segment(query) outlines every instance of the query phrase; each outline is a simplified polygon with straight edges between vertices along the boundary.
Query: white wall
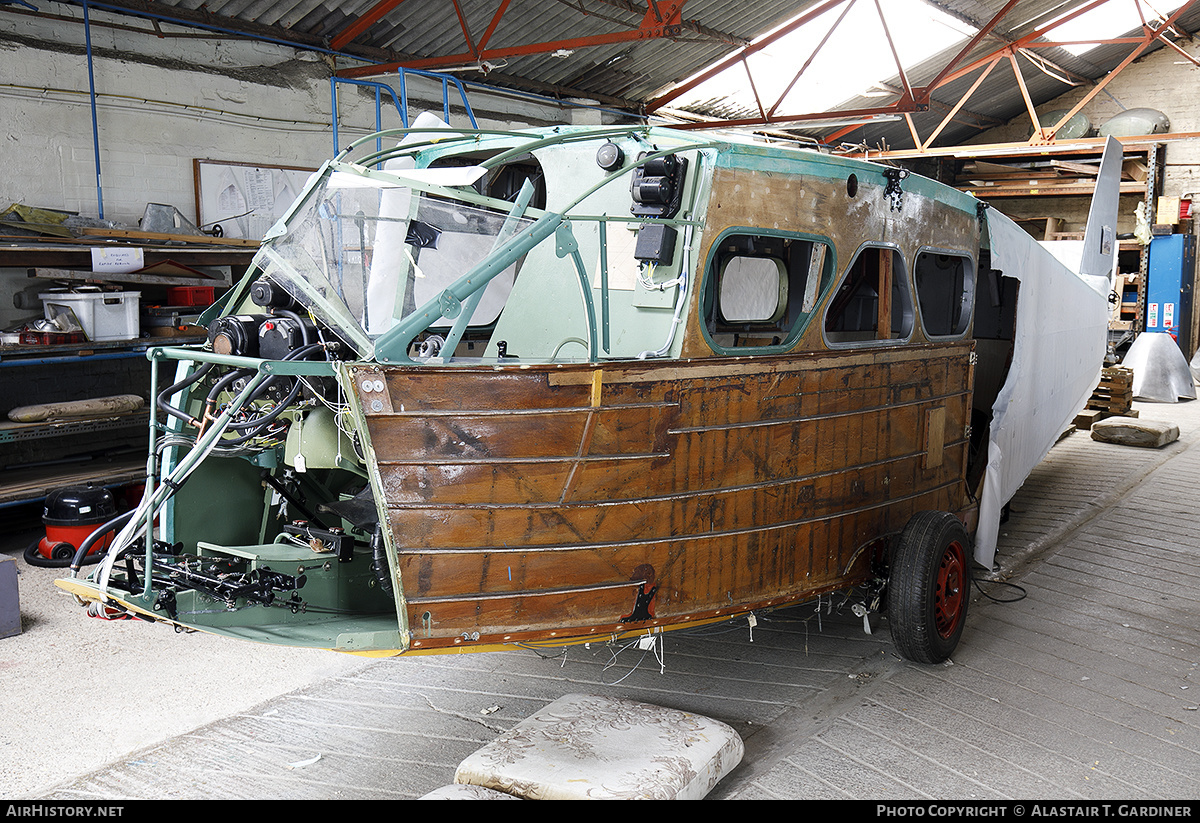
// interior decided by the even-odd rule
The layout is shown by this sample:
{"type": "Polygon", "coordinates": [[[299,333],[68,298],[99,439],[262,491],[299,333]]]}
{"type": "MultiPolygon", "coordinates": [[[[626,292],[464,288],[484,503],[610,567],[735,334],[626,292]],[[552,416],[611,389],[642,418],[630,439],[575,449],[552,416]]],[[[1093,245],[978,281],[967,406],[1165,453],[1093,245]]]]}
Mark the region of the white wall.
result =
{"type": "MultiPolygon", "coordinates": [[[[146,21],[92,11],[91,25],[104,219],[135,226],[148,202],[173,204],[195,221],[192,158],[314,167],[333,153],[329,59],[313,53],[265,43],[217,37],[196,38],[197,31],[162,24],[163,32],[190,36],[159,38],[146,21]]],[[[0,170],[0,209],[14,202],[99,216],[82,11],[78,7],[42,2],[42,9],[73,17],[79,22],[53,21],[0,11],[0,170]]],[[[473,89],[468,94],[481,128],[596,121],[597,113],[589,109],[508,96],[494,97],[473,89]]],[[[341,146],[374,128],[374,96],[345,86],[340,90],[341,146]]],[[[413,116],[425,107],[441,111],[440,86],[419,79],[408,84],[413,116]]],[[[394,108],[384,114],[383,127],[401,126],[394,108]]],[[[461,114],[452,118],[455,125],[470,125],[461,114]]]]}
{"type": "MultiPolygon", "coordinates": [[[[196,223],[194,158],[314,168],[333,154],[330,79],[335,63],[327,56],[273,44],[213,35],[163,23],[160,38],[148,21],[93,10],[90,17],[103,212],[98,194],[83,17],[81,7],[39,0],[39,9],[71,19],[46,20],[0,6],[0,211],[12,203],[74,212],[136,229],[148,202],[175,205],[186,218],[196,223]]],[[[530,95],[492,94],[473,88],[467,94],[480,128],[504,129],[555,124],[612,122],[583,100],[573,104],[531,99],[530,95]]],[[[339,92],[341,147],[375,129],[374,93],[342,85],[339,92]]],[[[38,312],[14,308],[11,296],[31,284],[23,270],[0,269],[0,328],[7,328],[38,312]]],[[[442,113],[441,84],[418,77],[409,81],[410,118],[427,108],[442,113]]],[[[471,124],[453,96],[451,123],[465,128],[471,124]]],[[[394,106],[383,114],[383,128],[402,126],[394,106]]]]}

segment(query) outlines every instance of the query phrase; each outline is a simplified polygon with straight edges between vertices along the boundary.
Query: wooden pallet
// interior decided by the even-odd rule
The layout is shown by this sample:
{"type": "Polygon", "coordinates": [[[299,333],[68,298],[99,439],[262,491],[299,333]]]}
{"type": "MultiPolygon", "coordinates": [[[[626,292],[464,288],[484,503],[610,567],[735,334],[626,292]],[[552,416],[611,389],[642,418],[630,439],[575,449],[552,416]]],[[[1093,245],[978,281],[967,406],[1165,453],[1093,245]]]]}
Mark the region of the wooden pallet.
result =
{"type": "Polygon", "coordinates": [[[1090,428],[1092,423],[1111,416],[1137,417],[1137,412],[1132,410],[1133,392],[1132,387],[1133,371],[1124,367],[1104,368],[1098,385],[1086,405],[1085,410],[1075,421],[1077,428],[1090,428]]]}

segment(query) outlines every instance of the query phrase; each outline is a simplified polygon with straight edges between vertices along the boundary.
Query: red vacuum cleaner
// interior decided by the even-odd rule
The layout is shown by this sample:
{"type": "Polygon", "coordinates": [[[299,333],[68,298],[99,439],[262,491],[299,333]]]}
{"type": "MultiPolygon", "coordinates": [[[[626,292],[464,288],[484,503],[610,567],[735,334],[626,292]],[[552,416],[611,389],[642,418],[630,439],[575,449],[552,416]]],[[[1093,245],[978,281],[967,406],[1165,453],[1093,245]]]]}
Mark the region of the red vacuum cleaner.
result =
{"type": "MultiPolygon", "coordinates": [[[[117,506],[113,495],[108,489],[90,484],[83,486],[71,486],[54,490],[45,499],[42,519],[46,529],[45,536],[28,547],[23,555],[26,562],[36,566],[63,567],[69,565],[83,542],[98,528],[117,516],[117,506]]],[[[112,541],[115,533],[111,532],[102,537],[90,548],[85,562],[95,562],[112,541]]]]}

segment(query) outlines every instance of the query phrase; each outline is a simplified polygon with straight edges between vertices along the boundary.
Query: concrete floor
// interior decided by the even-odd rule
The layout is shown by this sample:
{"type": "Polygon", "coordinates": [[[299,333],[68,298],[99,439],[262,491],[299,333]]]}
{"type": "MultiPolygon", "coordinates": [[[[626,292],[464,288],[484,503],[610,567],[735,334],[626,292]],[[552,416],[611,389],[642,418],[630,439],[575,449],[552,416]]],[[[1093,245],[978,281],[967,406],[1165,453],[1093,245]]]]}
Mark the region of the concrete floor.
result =
{"type": "MultiPolygon", "coordinates": [[[[745,760],[709,797],[720,799],[1186,799],[1200,797],[1200,530],[1195,514],[1200,472],[1200,403],[1136,405],[1143,417],[1170,420],[1181,428],[1181,440],[1158,451],[1102,444],[1079,432],[1062,439],[1015,498],[997,558],[1005,584],[979,581],[962,643],[952,662],[930,668],[896,657],[885,626],[866,636],[860,621],[825,603],[775,613],[751,629],[745,621],[664,637],[661,658],[634,648],[576,647],[557,657],[525,652],[371,661],[330,653],[265,647],[136,623],[94,621],[50,584],[56,573],[19,564],[24,632],[0,641],[0,685],[11,706],[0,729],[0,798],[110,801],[134,798],[415,798],[451,781],[457,762],[547,703],[568,692],[599,692],[698,712],[734,725],[747,744],[745,760]]],[[[32,537],[10,531],[0,550],[17,557],[32,537]]]]}

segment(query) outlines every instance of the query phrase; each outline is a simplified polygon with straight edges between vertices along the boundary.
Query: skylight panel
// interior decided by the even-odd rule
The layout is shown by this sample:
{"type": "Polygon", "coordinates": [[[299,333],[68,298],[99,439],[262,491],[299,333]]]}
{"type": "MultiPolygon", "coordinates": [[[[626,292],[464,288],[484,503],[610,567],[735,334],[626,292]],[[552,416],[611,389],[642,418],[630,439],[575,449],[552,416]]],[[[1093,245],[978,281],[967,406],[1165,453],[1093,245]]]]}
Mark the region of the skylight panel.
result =
{"type": "Polygon", "coordinates": [[[851,0],[848,12],[845,6],[837,6],[763,50],[749,56],[744,64],[734,65],[674,101],[674,105],[686,109],[714,108],[726,112],[758,112],[755,91],[766,112],[777,106],[778,114],[828,111],[857,96],[880,96],[880,82],[898,75],[896,56],[906,70],[945,49],[964,44],[977,30],[921,0],[889,0],[881,5],[897,56],[889,47],[876,3],[871,0],[851,0]],[[819,51],[796,82],[788,88],[818,47],[819,51]]]}
{"type": "MultiPolygon", "coordinates": [[[[1184,4],[1170,0],[1159,2],[1142,2],[1140,15],[1137,0],[1112,0],[1047,32],[1045,37],[1054,42],[1071,43],[1061,48],[1079,57],[1100,45],[1094,41],[1119,38],[1132,31],[1140,31],[1144,16],[1147,23],[1163,20],[1184,4]]],[[[1061,19],[1069,15],[1071,11],[1058,15],[1054,20],[1061,19]]]]}

